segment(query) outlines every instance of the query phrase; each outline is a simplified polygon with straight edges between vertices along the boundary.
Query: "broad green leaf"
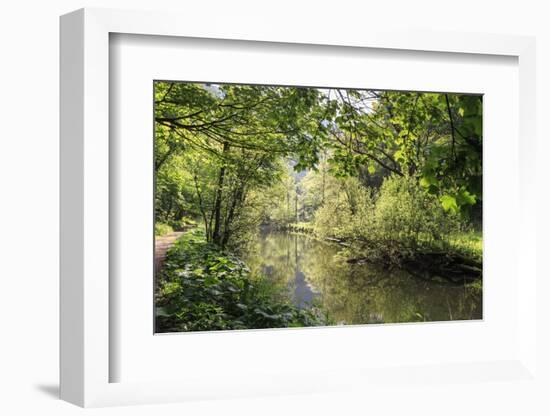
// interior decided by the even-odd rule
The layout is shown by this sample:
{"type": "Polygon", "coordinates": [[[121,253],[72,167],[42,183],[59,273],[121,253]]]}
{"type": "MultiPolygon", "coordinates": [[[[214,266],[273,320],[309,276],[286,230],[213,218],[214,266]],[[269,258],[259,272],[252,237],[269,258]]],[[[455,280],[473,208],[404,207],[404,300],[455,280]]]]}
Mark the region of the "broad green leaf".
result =
{"type": "Polygon", "coordinates": [[[448,195],[443,195],[440,199],[441,204],[445,211],[449,212],[453,212],[455,213],[459,211],[458,206],[455,197],[448,195]]]}
{"type": "Polygon", "coordinates": [[[476,202],[476,196],[464,189],[462,189],[457,195],[457,201],[458,205],[462,206],[463,205],[474,205],[476,202]]]}
{"type": "Polygon", "coordinates": [[[420,185],[425,188],[430,188],[432,185],[437,187],[439,183],[437,179],[434,175],[428,174],[424,176],[423,176],[420,181],[420,185]]]}

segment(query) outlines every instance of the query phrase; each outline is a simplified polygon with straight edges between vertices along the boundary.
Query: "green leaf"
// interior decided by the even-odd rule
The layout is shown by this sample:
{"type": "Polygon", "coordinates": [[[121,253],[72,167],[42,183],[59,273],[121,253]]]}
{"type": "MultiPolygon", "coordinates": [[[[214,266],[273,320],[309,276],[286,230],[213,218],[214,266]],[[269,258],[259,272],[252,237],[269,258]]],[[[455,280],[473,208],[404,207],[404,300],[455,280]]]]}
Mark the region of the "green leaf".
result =
{"type": "Polygon", "coordinates": [[[437,187],[439,183],[439,182],[435,176],[430,174],[426,174],[428,175],[423,176],[420,181],[420,185],[425,188],[430,188],[432,185],[437,187]]]}
{"type": "Polygon", "coordinates": [[[373,175],[376,171],[376,166],[375,168],[374,164],[370,163],[369,164],[367,169],[369,174],[373,175]]]}
{"type": "Polygon", "coordinates": [[[211,286],[215,285],[219,283],[219,279],[218,279],[214,276],[209,275],[205,277],[204,282],[205,286],[211,286]]]}
{"type": "Polygon", "coordinates": [[[401,150],[397,150],[394,154],[394,158],[398,163],[402,163],[405,160],[403,152],[401,150]]]}
{"type": "Polygon", "coordinates": [[[458,205],[462,206],[465,205],[473,205],[475,204],[477,199],[476,196],[464,189],[462,189],[457,195],[457,201],[458,205]]]}
{"type": "Polygon", "coordinates": [[[448,195],[443,195],[440,199],[442,206],[446,212],[452,212],[456,213],[459,209],[455,197],[448,195]]]}

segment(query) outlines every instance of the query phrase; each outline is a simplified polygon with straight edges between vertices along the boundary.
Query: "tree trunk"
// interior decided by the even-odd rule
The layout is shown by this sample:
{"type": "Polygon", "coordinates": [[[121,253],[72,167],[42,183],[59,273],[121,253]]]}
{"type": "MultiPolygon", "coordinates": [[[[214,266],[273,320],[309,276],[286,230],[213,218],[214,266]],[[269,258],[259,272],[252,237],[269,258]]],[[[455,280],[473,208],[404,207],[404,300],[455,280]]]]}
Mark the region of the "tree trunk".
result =
{"type": "Polygon", "coordinates": [[[221,238],[221,248],[225,248],[229,240],[231,233],[231,225],[234,219],[236,208],[241,204],[243,200],[244,190],[244,186],[243,186],[236,189],[234,193],[232,202],[230,207],[225,221],[224,226],[223,234],[221,238]]]}
{"type": "Polygon", "coordinates": [[[194,176],[195,187],[197,196],[199,200],[199,208],[204,221],[205,226],[205,230],[207,238],[207,241],[210,241],[211,236],[210,235],[210,224],[209,224],[205,209],[202,198],[202,196],[198,182],[198,179],[196,173],[194,176]]]}
{"type": "MultiPolygon", "coordinates": [[[[226,169],[223,164],[219,172],[218,181],[215,200],[214,209],[214,225],[212,239],[214,243],[219,244],[221,243],[221,209],[223,194],[223,188],[226,169]]],[[[228,153],[230,149],[230,146],[228,142],[224,142],[223,149],[223,153],[224,155],[228,153]]]]}

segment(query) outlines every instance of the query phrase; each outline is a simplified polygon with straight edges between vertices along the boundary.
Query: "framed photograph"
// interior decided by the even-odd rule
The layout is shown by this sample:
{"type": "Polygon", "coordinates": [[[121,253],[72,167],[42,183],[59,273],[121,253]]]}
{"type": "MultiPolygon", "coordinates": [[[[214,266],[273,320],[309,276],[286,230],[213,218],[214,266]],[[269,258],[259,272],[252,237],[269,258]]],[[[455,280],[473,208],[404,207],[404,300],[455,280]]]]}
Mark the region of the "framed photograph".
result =
{"type": "Polygon", "coordinates": [[[483,95],[469,94],[185,82],[181,81],[154,81],[155,161],[155,333],[282,328],[482,319],[482,123],[483,95]]]}
{"type": "Polygon", "coordinates": [[[485,382],[536,383],[536,294],[534,192],[530,179],[534,168],[535,49],[533,39],[501,35],[369,31],[326,38],[322,30],[303,33],[266,28],[237,35],[224,25],[207,28],[192,22],[182,28],[179,17],[170,14],[86,9],[61,17],[61,398],[81,406],[97,406],[370,389],[460,382],[480,387],[485,382]]]}

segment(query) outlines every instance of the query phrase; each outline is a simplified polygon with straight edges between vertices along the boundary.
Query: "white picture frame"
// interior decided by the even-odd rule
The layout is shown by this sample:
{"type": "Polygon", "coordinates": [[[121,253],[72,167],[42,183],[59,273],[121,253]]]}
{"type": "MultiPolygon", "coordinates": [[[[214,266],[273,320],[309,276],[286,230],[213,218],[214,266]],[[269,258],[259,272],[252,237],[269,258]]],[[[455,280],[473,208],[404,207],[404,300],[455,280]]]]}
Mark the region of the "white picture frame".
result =
{"type": "MultiPolygon", "coordinates": [[[[386,384],[418,382],[427,384],[451,380],[478,384],[483,380],[538,383],[536,353],[536,306],[535,233],[536,227],[534,190],[531,178],[535,168],[535,43],[534,38],[500,35],[389,30],[385,32],[370,29],[327,35],[323,28],[303,31],[289,29],[281,32],[276,26],[240,26],[239,33],[235,33],[231,24],[206,26],[175,14],[96,9],[83,9],[61,17],[61,337],[60,341],[61,377],[61,398],[82,407],[179,401],[201,398],[235,397],[271,394],[320,392],[372,386],[381,380],[386,384]],[[235,382],[226,374],[220,374],[218,382],[213,382],[197,373],[177,381],[112,382],[111,365],[120,358],[111,347],[110,312],[114,307],[109,278],[112,271],[110,255],[110,172],[113,168],[109,155],[109,105],[110,83],[109,67],[110,35],[115,33],[256,42],[278,42],[284,50],[286,44],[311,45],[429,52],[445,54],[508,56],[518,60],[519,81],[519,196],[517,216],[518,240],[514,248],[522,278],[517,291],[517,310],[513,315],[518,323],[513,352],[496,360],[469,362],[418,363],[412,368],[368,367],[368,372],[358,364],[357,369],[333,368],[322,377],[316,372],[283,372],[252,380],[235,382]]],[[[345,336],[353,341],[353,332],[345,336]]]]}

